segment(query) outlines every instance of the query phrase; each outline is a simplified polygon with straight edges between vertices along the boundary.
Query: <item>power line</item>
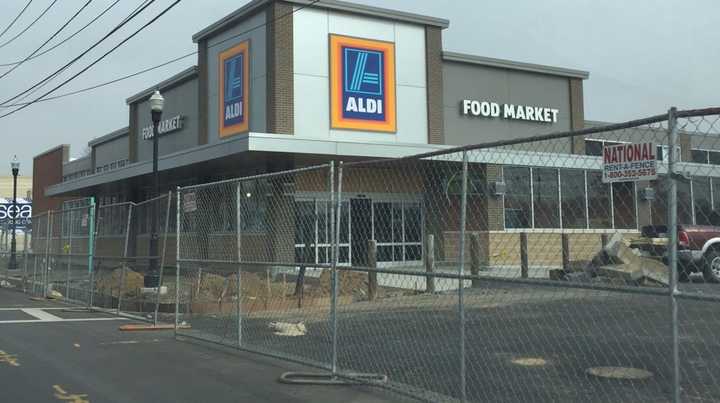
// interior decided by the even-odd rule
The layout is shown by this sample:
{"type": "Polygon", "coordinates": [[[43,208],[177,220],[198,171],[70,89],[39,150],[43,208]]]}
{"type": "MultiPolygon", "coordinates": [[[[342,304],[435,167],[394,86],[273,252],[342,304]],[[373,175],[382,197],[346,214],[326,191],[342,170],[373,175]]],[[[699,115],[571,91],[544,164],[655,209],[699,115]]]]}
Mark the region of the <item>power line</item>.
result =
{"type": "Polygon", "coordinates": [[[19,67],[30,58],[38,52],[48,43],[58,35],[94,0],[87,0],[87,2],[73,15],[52,35],[45,42],[19,63],[14,66],[10,69],[0,75],[0,80],[6,76],[19,67]]]}
{"type": "Polygon", "coordinates": [[[141,13],[155,1],[155,0],[144,1],[142,7],[137,8],[127,17],[99,40],[97,41],[78,56],[50,75],[24,91],[0,103],[0,105],[4,105],[17,99],[23,95],[42,85],[58,75],[88,53],[134,18],[141,13]]]}
{"type": "MultiPolygon", "coordinates": [[[[129,79],[171,64],[197,54],[199,52],[195,51],[181,56],[151,67],[95,85],[70,92],[29,102],[17,103],[6,105],[0,103],[0,108],[7,108],[17,106],[24,106],[39,102],[49,101],[63,98],[83,93],[129,79]]],[[[216,46],[251,32],[255,30],[274,23],[284,18],[318,2],[320,0],[314,0],[307,4],[301,6],[270,21],[251,28],[228,38],[216,44],[209,46],[209,48],[216,46]]]]}
{"type": "Polygon", "coordinates": [[[53,0],[53,2],[34,20],[24,29],[13,37],[7,41],[1,44],[0,43],[0,48],[4,47],[18,38],[22,35],[41,19],[57,2],[59,0],[53,0]]]}
{"type": "Polygon", "coordinates": [[[176,0],[169,6],[156,16],[112,48],[83,69],[80,71],[45,93],[36,99],[14,110],[1,115],[0,118],[6,117],[28,107],[67,84],[91,68],[117,49],[123,45],[157,20],[177,5],[182,0],[176,0]]]}
{"type": "MultiPolygon", "coordinates": [[[[22,101],[30,97],[37,92],[50,83],[50,82],[63,73],[70,67],[67,65],[62,68],[44,79],[44,82],[40,82],[37,86],[28,92],[24,94],[14,101],[22,101]]],[[[128,21],[137,12],[151,0],[143,0],[131,13],[122,20],[123,23],[128,21]]],[[[0,104],[0,108],[2,108],[2,104],[0,104]]]]}
{"type": "Polygon", "coordinates": [[[28,2],[4,30],[0,33],[0,37],[2,37],[15,23],[24,13],[34,0],[29,0],[28,2]]]}
{"type": "MultiPolygon", "coordinates": [[[[80,33],[100,18],[116,5],[118,4],[120,0],[116,0],[105,9],[98,15],[90,21],[85,25],[75,32],[51,47],[27,59],[26,61],[32,60],[50,52],[68,41],[80,33]]],[[[0,64],[0,67],[4,67],[16,65],[25,62],[23,61],[17,61],[13,62],[5,63],[0,64]]]]}
{"type": "MultiPolygon", "coordinates": [[[[50,97],[47,97],[39,100],[36,102],[42,102],[54,100],[86,92],[132,78],[168,65],[197,54],[197,52],[192,52],[182,56],[172,59],[161,64],[150,67],[112,80],[74,91],[50,97]]],[[[0,106],[0,108],[7,108],[29,104],[32,102],[24,102],[22,103],[17,103],[4,106],[0,106]]]]}

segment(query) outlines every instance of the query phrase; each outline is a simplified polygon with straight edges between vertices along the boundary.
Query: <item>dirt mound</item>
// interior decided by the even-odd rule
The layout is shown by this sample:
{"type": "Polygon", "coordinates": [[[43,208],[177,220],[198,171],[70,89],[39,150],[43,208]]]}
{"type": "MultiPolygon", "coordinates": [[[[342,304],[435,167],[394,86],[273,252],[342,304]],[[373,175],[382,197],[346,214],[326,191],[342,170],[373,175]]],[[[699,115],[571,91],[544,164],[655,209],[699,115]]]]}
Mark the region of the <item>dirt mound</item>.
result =
{"type": "MultiPolygon", "coordinates": [[[[367,282],[368,277],[367,273],[363,273],[347,271],[338,271],[339,277],[338,281],[339,289],[339,295],[365,295],[367,292],[367,282]]],[[[320,286],[320,290],[323,296],[328,296],[332,294],[331,281],[331,270],[323,270],[319,278],[320,286]]]]}
{"type": "Polygon", "coordinates": [[[109,273],[96,273],[96,291],[100,294],[116,296],[120,295],[120,291],[125,296],[133,296],[139,294],[139,289],[143,287],[144,283],[143,275],[128,268],[125,269],[125,275],[122,287],[120,287],[120,279],[122,275],[122,268],[118,268],[109,273]]]}
{"type": "MultiPolygon", "coordinates": [[[[237,274],[233,274],[226,276],[222,276],[210,273],[202,273],[199,285],[195,280],[193,295],[198,296],[202,299],[208,299],[217,301],[233,299],[237,297],[237,274]]],[[[280,298],[284,297],[290,285],[285,285],[272,281],[268,282],[266,276],[255,273],[242,273],[242,290],[243,298],[248,299],[257,299],[280,298]]]]}

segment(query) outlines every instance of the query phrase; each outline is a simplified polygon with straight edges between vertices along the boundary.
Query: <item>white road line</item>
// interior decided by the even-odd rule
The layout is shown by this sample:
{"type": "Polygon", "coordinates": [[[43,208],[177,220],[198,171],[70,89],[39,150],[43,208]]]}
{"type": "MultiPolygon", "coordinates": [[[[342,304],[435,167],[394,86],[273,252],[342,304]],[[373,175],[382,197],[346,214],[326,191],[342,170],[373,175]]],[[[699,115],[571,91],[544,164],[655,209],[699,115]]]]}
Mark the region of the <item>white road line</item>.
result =
{"type": "Polygon", "coordinates": [[[58,321],[63,319],[51,314],[40,309],[34,308],[27,308],[25,309],[21,309],[21,311],[42,321],[58,321]]]}
{"type": "Polygon", "coordinates": [[[0,308],[0,311],[12,311],[28,309],[32,309],[51,310],[61,310],[74,309],[71,307],[2,307],[4,308],[0,308]]]}
{"type": "Polygon", "coordinates": [[[13,324],[36,323],[49,323],[72,322],[80,322],[101,321],[126,320],[126,318],[116,317],[110,318],[82,318],[64,319],[60,318],[57,320],[12,320],[0,321],[0,325],[5,324],[13,324]]]}

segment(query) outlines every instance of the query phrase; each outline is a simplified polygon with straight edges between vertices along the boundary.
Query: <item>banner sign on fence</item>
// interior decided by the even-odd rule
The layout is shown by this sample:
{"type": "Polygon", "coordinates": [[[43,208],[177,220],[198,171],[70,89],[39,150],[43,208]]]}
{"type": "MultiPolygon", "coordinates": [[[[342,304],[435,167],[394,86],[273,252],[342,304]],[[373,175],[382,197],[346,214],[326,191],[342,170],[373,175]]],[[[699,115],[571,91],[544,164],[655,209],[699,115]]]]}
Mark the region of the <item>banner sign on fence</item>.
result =
{"type": "Polygon", "coordinates": [[[192,192],[191,193],[187,193],[183,195],[183,211],[187,213],[196,211],[197,209],[196,193],[192,192]]]}
{"type": "Polygon", "coordinates": [[[15,206],[11,203],[0,203],[0,223],[10,225],[15,221],[16,229],[20,230],[31,227],[32,209],[32,203],[19,203],[15,206]]]}
{"type": "Polygon", "coordinates": [[[603,147],[603,183],[624,182],[631,181],[650,180],[657,179],[657,161],[656,148],[655,144],[651,142],[645,143],[607,145],[603,147]]]}

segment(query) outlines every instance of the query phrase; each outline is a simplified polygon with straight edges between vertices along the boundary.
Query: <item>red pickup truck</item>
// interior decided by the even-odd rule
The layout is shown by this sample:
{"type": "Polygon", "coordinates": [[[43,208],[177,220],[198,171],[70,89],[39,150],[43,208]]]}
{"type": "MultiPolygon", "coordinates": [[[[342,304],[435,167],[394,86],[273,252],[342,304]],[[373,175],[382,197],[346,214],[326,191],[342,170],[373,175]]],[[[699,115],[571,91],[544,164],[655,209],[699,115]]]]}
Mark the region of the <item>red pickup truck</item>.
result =
{"type": "MultiPolygon", "coordinates": [[[[702,273],[706,282],[720,283],[720,226],[698,225],[692,225],[680,224],[678,228],[678,268],[680,281],[688,281],[690,273],[702,273]]],[[[667,263],[667,253],[666,249],[668,238],[667,226],[661,225],[647,226],[642,228],[642,242],[633,243],[631,247],[640,249],[645,256],[660,257],[667,263]]]]}

